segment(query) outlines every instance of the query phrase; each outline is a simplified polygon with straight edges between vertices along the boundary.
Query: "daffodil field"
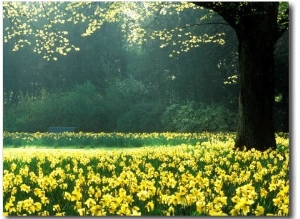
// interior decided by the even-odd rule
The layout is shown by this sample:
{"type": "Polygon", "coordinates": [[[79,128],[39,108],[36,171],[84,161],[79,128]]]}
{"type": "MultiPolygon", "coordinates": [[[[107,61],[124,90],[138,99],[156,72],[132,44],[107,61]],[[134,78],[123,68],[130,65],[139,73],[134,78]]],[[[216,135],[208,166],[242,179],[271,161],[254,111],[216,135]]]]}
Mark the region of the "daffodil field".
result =
{"type": "MultiPolygon", "coordinates": [[[[182,215],[192,216],[207,215],[250,216],[248,215],[265,216],[277,215],[284,216],[289,215],[289,138],[288,134],[277,134],[276,139],[278,147],[276,150],[269,150],[262,152],[254,150],[239,150],[234,148],[234,134],[227,133],[211,134],[207,133],[195,134],[181,133],[123,134],[119,133],[126,145],[135,138],[140,139],[144,138],[145,142],[142,147],[126,148],[120,150],[90,149],[35,149],[21,148],[3,149],[3,207],[5,216],[15,215],[62,216],[106,216],[123,215],[127,216],[142,215],[160,216],[165,215],[175,216],[182,215]],[[155,146],[151,139],[168,139],[166,143],[155,146]],[[174,144],[167,144],[175,139],[174,144]]],[[[74,139],[78,133],[68,133],[68,138],[74,139]]],[[[13,133],[5,133],[4,138],[9,134],[13,140],[13,133]]],[[[100,134],[93,136],[96,142],[100,134]]],[[[39,133],[35,136],[47,135],[39,133]]],[[[57,138],[61,135],[56,133],[57,138]]]]}
{"type": "Polygon", "coordinates": [[[118,146],[119,147],[135,147],[146,146],[169,145],[178,145],[183,143],[190,144],[195,144],[199,142],[207,141],[212,138],[217,138],[225,140],[229,137],[233,137],[235,133],[229,133],[226,135],[220,134],[216,135],[211,133],[163,133],[120,133],[116,132],[110,133],[106,133],[102,132],[98,133],[85,133],[81,132],[75,133],[71,132],[55,133],[31,133],[17,132],[13,133],[9,132],[4,132],[3,137],[4,146],[22,147],[30,145],[39,146],[61,147],[64,146],[82,146],[97,147],[101,146],[106,147],[118,146]]]}

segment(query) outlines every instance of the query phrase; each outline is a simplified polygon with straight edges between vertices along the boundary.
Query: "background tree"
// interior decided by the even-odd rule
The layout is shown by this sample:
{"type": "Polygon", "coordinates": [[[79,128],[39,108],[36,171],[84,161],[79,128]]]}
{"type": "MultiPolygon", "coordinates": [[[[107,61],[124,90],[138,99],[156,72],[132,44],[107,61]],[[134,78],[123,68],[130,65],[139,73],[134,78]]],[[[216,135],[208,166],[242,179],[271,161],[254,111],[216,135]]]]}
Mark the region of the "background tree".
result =
{"type": "Polygon", "coordinates": [[[279,2],[269,3],[260,3],[256,2],[240,3],[199,3],[197,5],[203,6],[211,9],[215,11],[219,14],[235,29],[239,43],[238,51],[239,55],[239,113],[236,146],[241,147],[245,146],[249,148],[254,148],[264,150],[270,147],[276,149],[273,118],[273,109],[275,89],[274,51],[275,43],[288,28],[288,8],[285,4],[279,15],[279,2]]]}
{"type": "MultiPolygon", "coordinates": [[[[195,89],[201,85],[201,77],[196,81],[200,83],[192,83],[192,78],[196,80],[195,75],[184,75],[184,67],[189,69],[189,65],[176,65],[179,57],[187,63],[192,60],[191,56],[182,57],[183,53],[192,51],[205,43],[211,43],[221,46],[225,44],[226,30],[221,28],[228,25],[235,30],[239,45],[238,49],[239,73],[239,114],[236,146],[252,148],[263,150],[269,147],[275,147],[273,120],[274,84],[274,46],[279,37],[288,27],[288,3],[210,3],[198,2],[194,4],[186,2],[181,3],[155,2],[130,2],[126,3],[116,2],[81,2],[59,3],[46,2],[40,3],[3,2],[5,22],[11,23],[5,27],[4,42],[14,39],[13,51],[22,49],[26,45],[30,45],[34,52],[42,55],[46,60],[58,61],[59,56],[63,57],[72,51],[79,51],[78,42],[70,37],[65,22],[88,25],[82,36],[90,36],[105,28],[106,23],[113,23],[120,22],[121,31],[125,39],[125,47],[129,48],[136,44],[133,50],[143,55],[143,46],[153,40],[163,49],[169,52],[169,57],[173,59],[173,68],[159,63],[160,77],[165,77],[166,83],[161,88],[166,95],[166,100],[171,104],[184,100],[183,93],[189,93],[184,97],[201,100],[208,95],[195,89]],[[209,24],[218,25],[219,29],[207,28],[209,24]],[[196,4],[213,10],[212,11],[197,7],[196,4]],[[182,71],[178,71],[178,67],[182,67],[182,71]],[[189,18],[188,14],[194,15],[189,18]],[[220,16],[213,12],[217,12],[220,16]]],[[[211,78],[212,85],[209,93],[218,93],[219,89],[226,89],[223,83],[224,78],[236,75],[235,67],[237,67],[236,54],[234,49],[228,53],[233,58],[228,60],[228,57],[216,58],[214,66],[218,66],[217,72],[211,69],[205,70],[205,61],[201,67],[203,76],[207,72],[215,74],[211,78]],[[226,71],[227,66],[235,66],[226,71]]],[[[149,88],[154,86],[148,81],[142,81],[137,74],[132,74],[131,82],[125,78],[118,78],[107,87],[112,87],[135,81],[144,85],[149,88]]],[[[118,65],[116,75],[123,74],[127,71],[117,71],[121,69],[129,69],[125,63],[118,65]]],[[[105,62],[101,66],[109,67],[109,57],[104,57],[105,62]]],[[[194,60],[201,56],[195,52],[194,60]]],[[[135,65],[131,65],[130,69],[138,69],[135,65]]],[[[118,58],[111,58],[113,63],[118,58]]],[[[108,73],[115,71],[109,68],[108,73]]]]}

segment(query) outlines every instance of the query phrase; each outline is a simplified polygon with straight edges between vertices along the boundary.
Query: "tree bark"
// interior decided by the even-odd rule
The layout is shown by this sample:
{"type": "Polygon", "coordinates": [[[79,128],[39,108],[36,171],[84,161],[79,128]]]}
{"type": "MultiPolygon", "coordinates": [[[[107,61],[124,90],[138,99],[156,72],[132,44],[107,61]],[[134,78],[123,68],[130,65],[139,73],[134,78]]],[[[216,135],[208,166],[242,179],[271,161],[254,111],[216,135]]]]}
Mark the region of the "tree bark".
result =
{"type": "MultiPolygon", "coordinates": [[[[271,34],[266,31],[264,36],[258,35],[250,36],[245,33],[239,35],[239,41],[239,99],[238,122],[236,142],[236,147],[242,147],[246,146],[248,149],[253,148],[260,150],[264,150],[270,147],[275,148],[276,146],[273,121],[273,110],[275,86],[274,63],[274,57],[273,53],[275,45],[268,40],[262,40],[261,37],[267,38],[267,36],[271,34]]],[[[251,32],[256,33],[255,29],[259,27],[253,27],[251,32]]]]}
{"type": "Polygon", "coordinates": [[[239,43],[239,99],[238,122],[237,133],[235,147],[249,149],[254,148],[261,151],[265,150],[269,148],[276,149],[276,144],[273,120],[273,109],[275,90],[274,50],[275,44],[279,37],[279,33],[277,23],[278,8],[279,4],[267,2],[245,3],[196,3],[198,5],[209,8],[218,13],[235,29],[239,43]]]}
{"type": "Polygon", "coordinates": [[[244,17],[239,22],[236,31],[239,42],[239,106],[237,134],[235,146],[241,148],[245,146],[247,149],[254,148],[262,151],[270,148],[275,149],[276,145],[273,118],[273,110],[275,90],[274,46],[277,40],[277,17],[278,5],[264,5],[265,13],[254,13],[244,17]]]}

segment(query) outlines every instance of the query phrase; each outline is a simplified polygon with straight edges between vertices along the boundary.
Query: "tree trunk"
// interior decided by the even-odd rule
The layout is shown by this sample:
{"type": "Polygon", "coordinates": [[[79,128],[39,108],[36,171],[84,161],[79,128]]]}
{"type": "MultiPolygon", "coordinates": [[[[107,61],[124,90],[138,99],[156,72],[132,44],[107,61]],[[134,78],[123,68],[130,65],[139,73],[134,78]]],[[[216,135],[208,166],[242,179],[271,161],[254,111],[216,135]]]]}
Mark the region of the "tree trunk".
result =
{"type": "MultiPolygon", "coordinates": [[[[276,42],[285,30],[288,29],[288,18],[281,20],[281,28],[279,28],[277,21],[278,14],[279,2],[233,2],[229,3],[213,2],[204,2],[200,1],[194,3],[213,10],[223,17],[226,22],[235,29],[239,42],[239,106],[237,134],[235,146],[241,148],[245,146],[248,149],[254,148],[262,151],[270,148],[275,149],[276,145],[273,120],[273,109],[275,89],[274,52],[274,47],[276,42]]],[[[288,13],[287,9],[284,13],[288,13]]]]}
{"type": "Polygon", "coordinates": [[[254,148],[261,151],[265,150],[269,148],[275,149],[276,145],[273,120],[273,109],[275,89],[274,53],[274,48],[276,40],[276,12],[275,15],[251,15],[240,20],[240,24],[236,27],[236,31],[239,42],[239,108],[237,134],[235,146],[241,148],[245,146],[248,149],[254,148]]]}

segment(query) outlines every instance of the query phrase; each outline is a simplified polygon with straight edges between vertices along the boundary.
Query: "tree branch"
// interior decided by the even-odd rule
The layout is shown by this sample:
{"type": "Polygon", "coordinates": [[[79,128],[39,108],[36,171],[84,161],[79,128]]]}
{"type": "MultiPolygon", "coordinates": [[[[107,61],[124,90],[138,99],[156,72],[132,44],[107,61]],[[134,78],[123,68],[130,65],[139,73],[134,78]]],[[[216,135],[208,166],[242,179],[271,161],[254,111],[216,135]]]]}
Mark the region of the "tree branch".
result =
{"type": "Polygon", "coordinates": [[[229,24],[224,22],[209,22],[207,23],[200,23],[190,24],[192,25],[187,24],[186,26],[180,28],[182,28],[183,29],[195,26],[211,25],[228,25],[229,27],[229,24]]]}
{"type": "Polygon", "coordinates": [[[153,20],[147,25],[141,28],[147,28],[151,26],[156,20],[158,17],[160,13],[163,8],[163,6],[161,6],[153,20]]]}

